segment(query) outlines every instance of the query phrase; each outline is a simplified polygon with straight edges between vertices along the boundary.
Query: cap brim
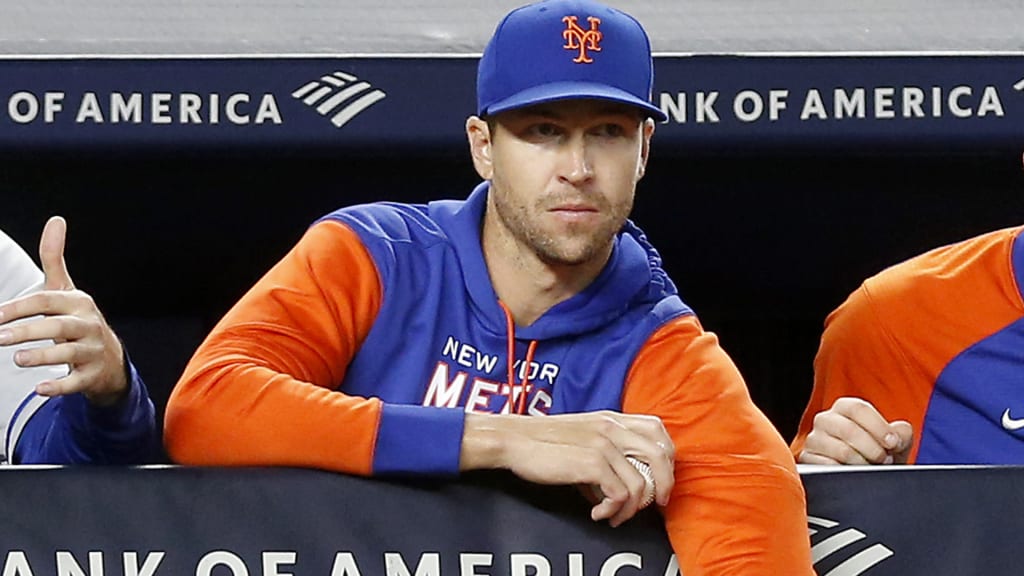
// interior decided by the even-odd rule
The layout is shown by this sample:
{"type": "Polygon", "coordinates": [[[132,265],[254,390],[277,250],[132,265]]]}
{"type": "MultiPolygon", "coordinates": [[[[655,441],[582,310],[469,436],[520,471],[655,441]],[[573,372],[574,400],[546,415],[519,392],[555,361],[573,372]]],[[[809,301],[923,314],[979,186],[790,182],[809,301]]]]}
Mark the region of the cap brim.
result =
{"type": "Polygon", "coordinates": [[[639,98],[628,92],[603,84],[583,82],[557,82],[529,88],[490,105],[480,113],[490,115],[543,103],[575,99],[595,99],[616,102],[636,107],[648,116],[662,122],[667,121],[667,114],[647,101],[639,98]]]}

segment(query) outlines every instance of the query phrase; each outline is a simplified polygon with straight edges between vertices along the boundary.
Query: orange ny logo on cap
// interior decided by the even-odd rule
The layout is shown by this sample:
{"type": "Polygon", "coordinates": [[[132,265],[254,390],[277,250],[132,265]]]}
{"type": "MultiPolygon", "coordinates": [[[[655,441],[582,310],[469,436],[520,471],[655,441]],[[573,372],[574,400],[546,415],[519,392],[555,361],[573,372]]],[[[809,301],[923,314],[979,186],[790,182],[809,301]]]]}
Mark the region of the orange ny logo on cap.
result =
{"type": "Polygon", "coordinates": [[[566,28],[563,32],[563,37],[567,43],[562,47],[569,50],[579,50],[578,55],[572,61],[578,63],[590,63],[594,61],[586,51],[590,50],[596,52],[601,51],[600,44],[603,34],[597,29],[601,21],[598,17],[587,17],[590,27],[587,31],[578,25],[576,16],[567,16],[562,19],[566,24],[566,28]]]}

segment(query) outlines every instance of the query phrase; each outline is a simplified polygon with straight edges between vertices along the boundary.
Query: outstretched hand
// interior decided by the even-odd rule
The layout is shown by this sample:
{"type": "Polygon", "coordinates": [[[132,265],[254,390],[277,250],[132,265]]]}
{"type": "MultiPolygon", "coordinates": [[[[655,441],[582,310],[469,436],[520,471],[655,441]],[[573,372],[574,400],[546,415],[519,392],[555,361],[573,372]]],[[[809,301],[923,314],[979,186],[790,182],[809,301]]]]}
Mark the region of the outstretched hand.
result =
{"type": "Polygon", "coordinates": [[[66,364],[70,373],[62,378],[40,382],[36,386],[36,393],[45,396],[56,396],[81,392],[95,405],[111,405],[124,395],[128,386],[124,366],[124,354],[121,344],[89,295],[75,288],[65,263],[64,254],[67,224],[62,217],[54,216],[45,224],[38,250],[45,280],[42,291],[0,304],[0,345],[16,345],[36,341],[53,341],[49,345],[19,350],[14,356],[16,365],[23,367],[66,364]],[[11,324],[22,319],[26,321],[11,324]]]}
{"type": "Polygon", "coordinates": [[[660,419],[652,416],[603,411],[597,412],[539,417],[484,414],[467,414],[460,465],[463,470],[491,468],[508,469],[523,479],[540,484],[595,486],[603,497],[592,507],[591,516],[594,521],[608,520],[612,526],[618,526],[635,515],[642,507],[646,486],[646,479],[626,457],[633,457],[649,465],[654,479],[656,502],[663,506],[667,504],[674,484],[675,448],[660,419]]]}

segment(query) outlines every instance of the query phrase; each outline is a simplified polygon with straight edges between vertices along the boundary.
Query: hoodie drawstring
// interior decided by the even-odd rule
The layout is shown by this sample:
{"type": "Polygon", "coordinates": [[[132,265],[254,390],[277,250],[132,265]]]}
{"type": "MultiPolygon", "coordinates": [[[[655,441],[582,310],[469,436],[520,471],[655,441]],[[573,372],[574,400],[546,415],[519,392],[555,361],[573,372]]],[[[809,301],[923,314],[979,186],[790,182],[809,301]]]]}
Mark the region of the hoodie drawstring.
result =
{"type": "MultiPolygon", "coordinates": [[[[511,311],[503,301],[497,301],[505,313],[507,329],[507,378],[508,392],[507,396],[511,414],[514,395],[513,391],[515,379],[514,372],[515,342],[515,326],[511,311]]],[[[515,414],[524,414],[526,409],[526,400],[530,390],[529,385],[529,376],[534,354],[537,344],[537,340],[531,340],[525,357],[522,384],[522,391],[519,397],[518,406],[515,407],[515,414]]]]}

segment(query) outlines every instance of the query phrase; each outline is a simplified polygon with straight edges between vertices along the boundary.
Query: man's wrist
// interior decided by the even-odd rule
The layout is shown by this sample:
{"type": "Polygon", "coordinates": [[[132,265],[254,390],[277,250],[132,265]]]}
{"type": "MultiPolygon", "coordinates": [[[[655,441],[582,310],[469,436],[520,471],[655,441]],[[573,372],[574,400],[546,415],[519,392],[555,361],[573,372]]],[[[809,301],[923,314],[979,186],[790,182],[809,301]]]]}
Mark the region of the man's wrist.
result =
{"type": "Polygon", "coordinates": [[[123,341],[115,335],[113,340],[119,348],[120,369],[115,371],[111,388],[98,392],[83,392],[90,405],[99,408],[106,408],[116,404],[128,396],[132,380],[132,370],[123,341]]]}
{"type": "Polygon", "coordinates": [[[508,417],[499,415],[467,413],[465,419],[462,443],[460,455],[460,471],[506,468],[504,461],[505,443],[507,436],[508,417]]]}

